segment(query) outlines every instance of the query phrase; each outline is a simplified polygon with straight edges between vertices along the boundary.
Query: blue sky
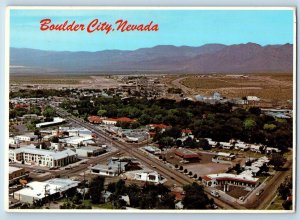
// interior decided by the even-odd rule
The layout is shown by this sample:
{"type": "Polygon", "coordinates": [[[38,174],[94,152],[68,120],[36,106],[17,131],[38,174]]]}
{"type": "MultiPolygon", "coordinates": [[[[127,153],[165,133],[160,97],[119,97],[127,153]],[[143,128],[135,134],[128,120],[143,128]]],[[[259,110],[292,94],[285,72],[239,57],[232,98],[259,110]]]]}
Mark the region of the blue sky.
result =
{"type": "Polygon", "coordinates": [[[187,11],[181,10],[77,10],[28,10],[12,9],[10,13],[10,46],[20,48],[30,48],[47,50],[66,51],[97,51],[111,49],[131,50],[159,45],[192,46],[199,46],[210,43],[220,43],[228,45],[252,42],[263,45],[293,43],[293,10],[191,10],[187,11]],[[80,32],[60,32],[40,31],[40,20],[46,18],[50,18],[54,24],[60,24],[67,20],[85,24],[87,26],[89,22],[96,18],[103,22],[113,23],[119,19],[128,20],[129,23],[136,24],[153,22],[159,25],[159,32],[111,32],[107,35],[103,32],[86,33],[86,31],[80,32]]]}

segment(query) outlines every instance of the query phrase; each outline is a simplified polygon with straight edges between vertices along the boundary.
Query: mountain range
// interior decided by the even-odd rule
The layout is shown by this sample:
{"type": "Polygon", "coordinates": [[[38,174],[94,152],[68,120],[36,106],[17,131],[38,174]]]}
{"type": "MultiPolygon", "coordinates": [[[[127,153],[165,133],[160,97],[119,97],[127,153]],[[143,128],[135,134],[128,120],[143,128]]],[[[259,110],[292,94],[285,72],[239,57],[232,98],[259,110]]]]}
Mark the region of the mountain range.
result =
{"type": "Polygon", "coordinates": [[[93,52],[88,52],[80,51],[76,52],[62,51],[51,51],[23,48],[10,48],[10,74],[42,73],[101,73],[114,72],[118,73],[139,72],[139,71],[146,72],[203,73],[249,73],[272,72],[292,72],[293,68],[293,45],[291,44],[261,46],[261,45],[253,43],[228,45],[218,44],[208,44],[197,47],[182,46],[178,47],[170,45],[161,45],[150,48],[143,48],[135,50],[108,50],[93,52]]]}

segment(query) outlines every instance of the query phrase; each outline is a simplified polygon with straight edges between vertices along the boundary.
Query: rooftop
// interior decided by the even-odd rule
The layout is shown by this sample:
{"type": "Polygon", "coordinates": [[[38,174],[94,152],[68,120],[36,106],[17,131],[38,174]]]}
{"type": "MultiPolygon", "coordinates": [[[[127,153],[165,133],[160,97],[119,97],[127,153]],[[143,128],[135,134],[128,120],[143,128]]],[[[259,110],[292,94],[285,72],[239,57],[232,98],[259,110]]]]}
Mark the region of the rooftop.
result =
{"type": "Polygon", "coordinates": [[[68,149],[61,151],[56,151],[41,149],[37,148],[33,145],[28,145],[30,146],[23,147],[13,150],[16,153],[23,153],[34,154],[51,157],[55,160],[64,158],[67,156],[72,156],[77,154],[73,151],[69,149],[68,149]]]}
{"type": "Polygon", "coordinates": [[[256,178],[252,177],[252,175],[244,173],[237,175],[229,173],[220,173],[218,174],[210,174],[203,177],[201,178],[207,178],[207,177],[211,179],[217,179],[218,181],[227,180],[233,180],[245,182],[256,183],[258,180],[258,178],[256,178]]]}
{"type": "Polygon", "coordinates": [[[78,186],[79,182],[80,181],[74,181],[69,179],[65,179],[55,178],[57,179],[52,179],[45,182],[40,182],[36,181],[28,183],[25,188],[22,189],[16,192],[21,194],[24,196],[32,197],[36,199],[41,199],[45,197],[45,191],[47,190],[50,195],[59,192],[64,191],[70,188],[72,188],[78,186]]]}
{"type": "Polygon", "coordinates": [[[22,168],[10,166],[9,167],[9,174],[10,174],[17,171],[24,169],[22,168]]]}

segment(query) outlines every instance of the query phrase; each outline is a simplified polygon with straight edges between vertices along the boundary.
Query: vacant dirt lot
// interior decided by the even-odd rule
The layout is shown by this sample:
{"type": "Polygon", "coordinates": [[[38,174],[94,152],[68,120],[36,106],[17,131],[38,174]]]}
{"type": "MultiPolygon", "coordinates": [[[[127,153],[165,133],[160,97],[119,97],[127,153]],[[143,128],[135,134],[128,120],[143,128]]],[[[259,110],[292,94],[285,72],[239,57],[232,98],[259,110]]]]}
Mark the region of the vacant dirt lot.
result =
{"type": "Polygon", "coordinates": [[[192,175],[197,174],[197,176],[201,176],[209,174],[221,173],[227,171],[227,170],[230,166],[231,165],[213,163],[212,160],[213,155],[208,154],[204,154],[196,150],[192,150],[195,152],[199,154],[199,162],[190,163],[188,164],[183,164],[179,162],[183,159],[175,155],[174,150],[176,149],[170,149],[165,155],[167,161],[175,165],[176,164],[183,166],[183,169],[187,169],[189,173],[190,171],[194,174],[192,175]]]}
{"type": "Polygon", "coordinates": [[[181,86],[177,84],[181,84],[185,92],[188,87],[188,94],[193,95],[199,94],[202,95],[212,95],[212,93],[216,91],[220,93],[224,96],[228,98],[233,98],[247,96],[257,96],[263,99],[288,100],[293,98],[292,94],[293,84],[293,74],[251,74],[238,76],[232,75],[218,74],[220,75],[199,75],[187,76],[176,79],[172,81],[173,85],[179,87],[181,86]]]}
{"type": "Polygon", "coordinates": [[[47,89],[57,89],[63,87],[81,88],[98,89],[103,89],[117,87],[119,83],[113,78],[106,76],[100,76],[78,75],[80,76],[74,75],[57,75],[53,76],[10,76],[10,84],[16,86],[16,87],[21,86],[40,86],[47,89]]]}

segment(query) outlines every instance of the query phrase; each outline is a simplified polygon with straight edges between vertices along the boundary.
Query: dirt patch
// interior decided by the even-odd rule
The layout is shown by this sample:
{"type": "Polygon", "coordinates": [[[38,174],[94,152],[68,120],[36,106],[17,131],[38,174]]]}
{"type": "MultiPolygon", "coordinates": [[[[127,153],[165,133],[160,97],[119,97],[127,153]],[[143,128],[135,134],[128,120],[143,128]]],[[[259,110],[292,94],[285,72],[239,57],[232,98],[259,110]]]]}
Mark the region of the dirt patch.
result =
{"type": "Polygon", "coordinates": [[[173,81],[176,86],[180,87],[180,83],[188,94],[193,95],[199,94],[202,95],[212,95],[213,92],[218,91],[224,96],[228,98],[240,98],[244,96],[257,96],[263,99],[267,99],[284,100],[292,99],[293,81],[293,74],[269,74],[253,75],[249,74],[242,77],[229,76],[223,75],[217,75],[213,76],[209,75],[201,76],[192,76],[184,77],[177,79],[173,81]]]}

